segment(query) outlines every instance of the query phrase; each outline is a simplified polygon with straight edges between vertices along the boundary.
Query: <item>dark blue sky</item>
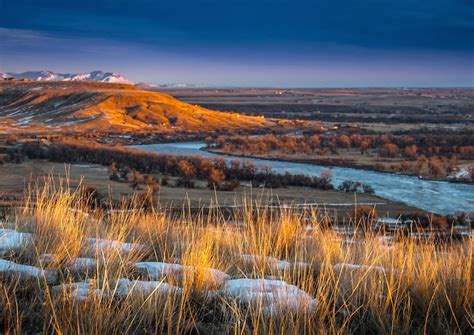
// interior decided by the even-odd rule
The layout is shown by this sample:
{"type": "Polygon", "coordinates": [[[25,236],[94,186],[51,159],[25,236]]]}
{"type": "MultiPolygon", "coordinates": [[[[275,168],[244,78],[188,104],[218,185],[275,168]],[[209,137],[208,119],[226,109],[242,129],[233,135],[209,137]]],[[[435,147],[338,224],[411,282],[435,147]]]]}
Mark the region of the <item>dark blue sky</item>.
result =
{"type": "Polygon", "coordinates": [[[397,1],[377,0],[312,0],[265,0],[126,1],[120,0],[92,1],[0,0],[0,71],[17,71],[47,69],[62,72],[78,72],[98,69],[120,72],[134,80],[156,83],[182,82],[208,85],[253,86],[474,86],[474,0],[401,0],[397,1]]]}

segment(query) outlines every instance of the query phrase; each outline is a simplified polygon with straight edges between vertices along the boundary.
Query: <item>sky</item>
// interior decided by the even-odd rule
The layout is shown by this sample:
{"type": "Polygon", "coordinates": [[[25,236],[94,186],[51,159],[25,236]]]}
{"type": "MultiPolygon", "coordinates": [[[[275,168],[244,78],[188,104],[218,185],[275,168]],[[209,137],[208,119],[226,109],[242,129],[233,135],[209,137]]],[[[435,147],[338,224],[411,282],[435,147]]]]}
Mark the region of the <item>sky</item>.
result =
{"type": "Polygon", "coordinates": [[[29,70],[50,70],[58,72],[73,73],[100,70],[118,72],[133,80],[157,84],[178,83],[213,86],[297,87],[460,86],[474,87],[474,0],[272,0],[166,0],[83,0],[79,1],[47,0],[0,0],[0,72],[21,72],[29,70]]]}

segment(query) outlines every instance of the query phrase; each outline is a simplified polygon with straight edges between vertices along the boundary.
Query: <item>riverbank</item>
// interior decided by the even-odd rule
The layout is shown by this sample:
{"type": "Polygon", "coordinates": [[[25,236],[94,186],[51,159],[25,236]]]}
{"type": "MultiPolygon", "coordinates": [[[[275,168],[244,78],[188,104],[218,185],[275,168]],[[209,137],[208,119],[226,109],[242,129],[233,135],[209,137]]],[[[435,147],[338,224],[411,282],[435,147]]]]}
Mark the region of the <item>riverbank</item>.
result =
{"type": "Polygon", "coordinates": [[[365,164],[348,160],[343,157],[337,158],[309,158],[287,157],[279,155],[269,156],[271,155],[254,155],[232,152],[228,152],[223,149],[203,147],[201,150],[220,155],[232,156],[241,159],[250,158],[269,161],[272,161],[279,160],[277,161],[317,165],[330,168],[335,166],[339,167],[356,169],[398,175],[414,177],[424,180],[433,181],[438,181],[470,185],[474,185],[474,181],[462,180],[448,177],[440,178],[427,177],[408,172],[387,171],[387,170],[380,168],[373,164],[365,164]]]}
{"type": "MultiPolygon", "coordinates": [[[[345,180],[355,180],[369,184],[374,188],[377,195],[395,202],[402,202],[411,206],[444,215],[451,214],[461,211],[471,212],[474,201],[474,185],[425,180],[410,176],[400,175],[342,167],[333,167],[332,172],[332,182],[336,187],[345,180]]],[[[175,143],[133,146],[134,148],[150,152],[178,155],[193,156],[211,158],[222,158],[229,162],[237,158],[233,156],[218,154],[201,150],[206,144],[202,142],[175,143]]],[[[312,176],[318,176],[326,167],[309,164],[250,158],[244,158],[258,166],[271,165],[274,172],[281,173],[302,174],[312,176]]],[[[245,157],[237,157],[241,160],[245,157]]]]}

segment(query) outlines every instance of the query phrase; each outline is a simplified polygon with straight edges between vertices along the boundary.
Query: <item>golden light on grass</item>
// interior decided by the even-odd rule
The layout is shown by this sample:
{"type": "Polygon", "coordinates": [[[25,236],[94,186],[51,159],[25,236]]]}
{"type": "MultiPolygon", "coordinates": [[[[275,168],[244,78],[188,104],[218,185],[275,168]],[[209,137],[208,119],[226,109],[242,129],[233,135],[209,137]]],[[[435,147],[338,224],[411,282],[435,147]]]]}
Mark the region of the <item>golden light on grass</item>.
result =
{"type": "Polygon", "coordinates": [[[199,213],[191,216],[186,210],[179,216],[167,210],[144,211],[137,206],[124,205],[119,209],[94,213],[86,208],[83,191],[47,180],[42,187],[32,188],[24,209],[15,213],[2,228],[12,228],[33,233],[33,246],[29,245],[27,250],[3,257],[18,263],[59,270],[56,285],[64,285],[59,291],[42,279],[27,281],[5,277],[0,280],[0,327],[9,334],[28,332],[106,334],[123,333],[286,333],[439,333],[456,334],[469,332],[472,328],[472,303],[473,299],[472,274],[472,238],[462,242],[438,245],[428,241],[421,243],[407,237],[391,245],[374,233],[345,238],[324,226],[325,219],[312,212],[301,213],[281,206],[264,208],[248,199],[244,199],[245,207],[227,219],[217,208],[209,214],[199,213]],[[212,281],[208,269],[214,269],[227,273],[232,279],[243,278],[281,280],[307,293],[314,302],[314,309],[290,308],[278,303],[269,314],[268,301],[262,298],[249,304],[227,295],[222,283],[212,281]],[[133,265],[138,261],[161,262],[183,265],[183,272],[163,276],[150,291],[140,291],[140,281],[150,281],[144,273],[137,272],[133,265]],[[88,257],[96,261],[96,266],[86,272],[71,270],[69,263],[79,257],[88,257]],[[89,238],[117,241],[119,247],[91,248],[89,238]],[[88,281],[81,298],[66,284],[88,281]],[[39,257],[44,254],[54,254],[52,262],[45,264],[39,257]],[[126,291],[119,279],[129,279],[131,284],[126,291]]]}

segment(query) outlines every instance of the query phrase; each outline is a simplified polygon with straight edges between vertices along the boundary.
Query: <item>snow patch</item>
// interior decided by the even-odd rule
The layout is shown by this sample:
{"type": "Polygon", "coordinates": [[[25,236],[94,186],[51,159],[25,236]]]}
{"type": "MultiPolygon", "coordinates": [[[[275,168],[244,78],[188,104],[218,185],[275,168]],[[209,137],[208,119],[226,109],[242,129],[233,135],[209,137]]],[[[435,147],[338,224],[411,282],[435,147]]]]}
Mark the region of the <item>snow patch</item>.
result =
{"type": "Polygon", "coordinates": [[[79,301],[84,301],[91,297],[99,298],[102,297],[106,297],[103,291],[94,287],[93,280],[90,279],[83,282],[79,282],[67,284],[59,285],[52,287],[51,290],[52,293],[60,294],[64,293],[66,296],[70,295],[74,300],[79,301]]]}
{"type": "Polygon", "coordinates": [[[13,251],[18,252],[25,248],[32,243],[33,239],[33,235],[29,233],[22,233],[15,230],[9,229],[0,229],[0,255],[4,255],[13,251]]]}
{"type": "Polygon", "coordinates": [[[249,264],[262,263],[266,264],[271,268],[275,270],[284,271],[289,271],[295,268],[301,268],[305,269],[310,267],[310,263],[300,262],[291,262],[283,260],[280,260],[274,257],[270,256],[251,255],[247,254],[243,254],[241,255],[237,254],[236,256],[241,258],[242,261],[249,264]]]}
{"type": "Polygon", "coordinates": [[[89,258],[77,258],[68,264],[68,268],[73,271],[87,271],[95,269],[97,265],[97,261],[95,259],[89,258]]]}
{"type": "Polygon", "coordinates": [[[474,166],[470,165],[472,166],[467,166],[463,167],[449,176],[449,178],[455,179],[458,180],[466,180],[470,179],[471,174],[471,170],[472,168],[473,170],[474,166]]]}
{"type": "MultiPolygon", "coordinates": [[[[147,275],[150,279],[160,279],[166,276],[176,275],[182,277],[184,272],[188,273],[192,275],[198,273],[199,269],[195,267],[191,266],[184,266],[180,264],[157,262],[139,262],[134,264],[134,269],[145,271],[147,275]]],[[[203,281],[213,284],[218,285],[222,285],[222,283],[231,278],[226,273],[216,269],[208,268],[204,268],[203,271],[204,276],[203,281]]]]}
{"type": "Polygon", "coordinates": [[[170,285],[161,281],[150,281],[130,280],[125,278],[117,279],[116,286],[116,295],[122,298],[125,298],[131,294],[137,293],[144,295],[150,295],[155,293],[160,294],[164,294],[181,295],[182,292],[182,288],[170,285]]]}
{"type": "Polygon", "coordinates": [[[377,219],[377,224],[394,225],[401,225],[402,223],[400,219],[387,217],[382,217],[377,219]]]}
{"type": "Polygon", "coordinates": [[[19,264],[6,260],[0,259],[0,276],[12,277],[16,278],[21,281],[26,280],[30,280],[34,279],[37,280],[41,280],[45,279],[48,284],[56,283],[57,277],[57,272],[52,270],[43,270],[37,267],[28,265],[19,264]]]}
{"type": "Polygon", "coordinates": [[[122,242],[113,240],[100,239],[96,238],[86,238],[85,242],[90,253],[102,252],[108,250],[113,250],[122,253],[129,253],[133,251],[140,251],[146,248],[142,244],[122,242]]]}
{"type": "Polygon", "coordinates": [[[234,279],[226,282],[223,287],[222,291],[228,298],[235,299],[244,304],[251,306],[257,306],[262,303],[264,314],[272,314],[282,312],[291,312],[295,313],[299,311],[303,311],[310,312],[314,310],[316,306],[316,301],[311,295],[295,286],[280,280],[264,279],[234,279]]]}
{"type": "Polygon", "coordinates": [[[28,124],[32,121],[33,117],[34,116],[26,116],[28,117],[24,117],[17,120],[15,124],[18,125],[24,125],[28,124]]]}

